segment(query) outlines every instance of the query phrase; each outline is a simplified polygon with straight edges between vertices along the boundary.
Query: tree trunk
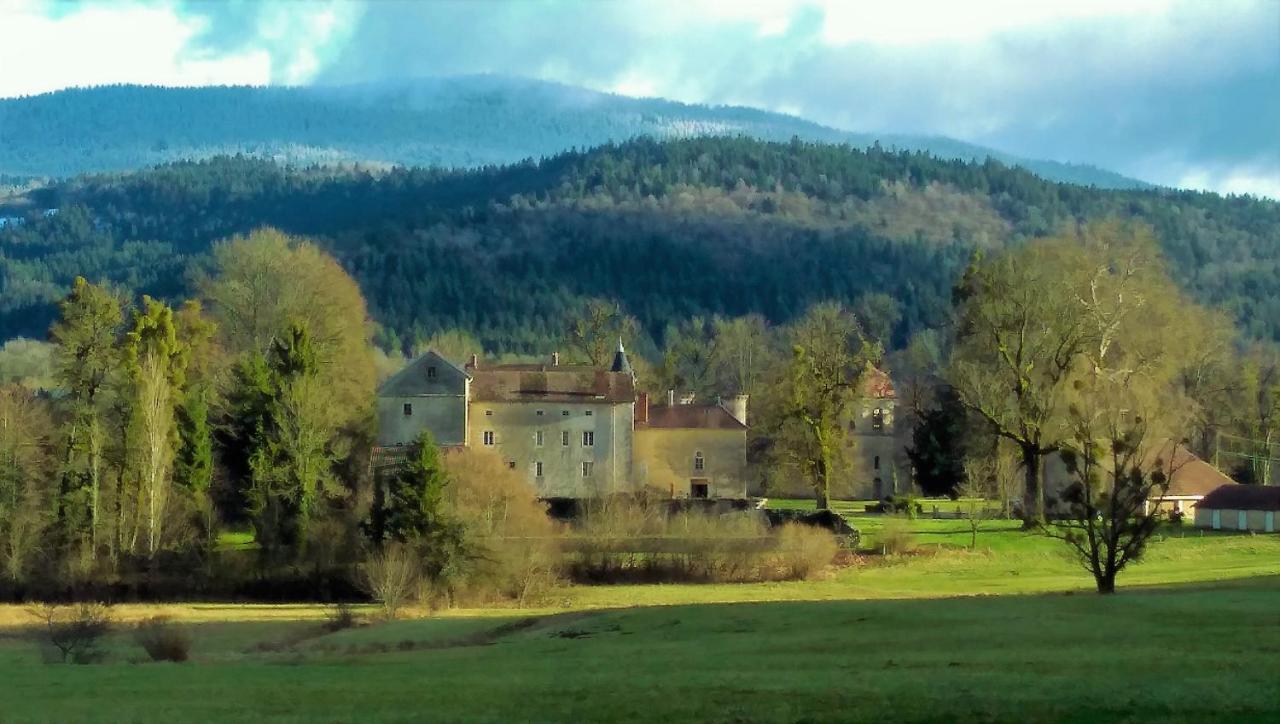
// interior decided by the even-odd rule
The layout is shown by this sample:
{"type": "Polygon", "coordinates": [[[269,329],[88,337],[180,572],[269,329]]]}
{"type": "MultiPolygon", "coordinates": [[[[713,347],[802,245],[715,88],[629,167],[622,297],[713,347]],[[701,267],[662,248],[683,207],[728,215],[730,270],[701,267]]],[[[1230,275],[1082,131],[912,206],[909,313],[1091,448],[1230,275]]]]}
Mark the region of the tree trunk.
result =
{"type": "Polygon", "coordinates": [[[89,458],[88,463],[91,485],[90,497],[91,501],[90,532],[91,546],[95,560],[98,554],[100,509],[100,489],[101,427],[98,421],[95,417],[90,423],[88,432],[89,438],[89,458]]]}
{"type": "Polygon", "coordinates": [[[1097,589],[1098,593],[1104,595],[1115,594],[1115,582],[1117,571],[1109,570],[1095,576],[1097,589]]]}
{"type": "Polygon", "coordinates": [[[1045,520],[1044,497],[1041,476],[1041,462],[1042,456],[1036,446],[1027,444],[1021,446],[1022,463],[1024,468],[1025,483],[1023,513],[1024,527],[1030,528],[1042,524],[1045,520]]]}

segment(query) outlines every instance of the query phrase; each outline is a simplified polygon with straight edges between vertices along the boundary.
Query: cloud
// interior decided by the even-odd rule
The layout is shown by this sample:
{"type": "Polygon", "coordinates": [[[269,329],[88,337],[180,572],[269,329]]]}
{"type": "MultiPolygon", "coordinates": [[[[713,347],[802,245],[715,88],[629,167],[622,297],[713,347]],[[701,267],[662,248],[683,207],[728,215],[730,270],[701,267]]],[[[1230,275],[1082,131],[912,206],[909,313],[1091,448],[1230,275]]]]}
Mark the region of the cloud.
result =
{"type": "Polygon", "coordinates": [[[200,17],[182,17],[170,7],[132,2],[109,7],[93,5],[65,9],[57,15],[50,14],[44,4],[24,2],[6,5],[3,14],[4,40],[0,47],[0,97],[36,94],[67,87],[129,82],[175,85],[199,85],[213,83],[265,84],[270,81],[270,55],[258,48],[214,57],[190,57],[184,52],[191,40],[201,32],[204,22],[200,17]]]}
{"type": "Polygon", "coordinates": [[[353,31],[362,6],[338,2],[287,3],[155,2],[134,1],[78,4],[11,0],[0,11],[5,38],[0,47],[0,97],[30,95],[71,87],[121,83],[193,86],[217,84],[254,85],[307,83],[319,72],[324,61],[353,31]]]}

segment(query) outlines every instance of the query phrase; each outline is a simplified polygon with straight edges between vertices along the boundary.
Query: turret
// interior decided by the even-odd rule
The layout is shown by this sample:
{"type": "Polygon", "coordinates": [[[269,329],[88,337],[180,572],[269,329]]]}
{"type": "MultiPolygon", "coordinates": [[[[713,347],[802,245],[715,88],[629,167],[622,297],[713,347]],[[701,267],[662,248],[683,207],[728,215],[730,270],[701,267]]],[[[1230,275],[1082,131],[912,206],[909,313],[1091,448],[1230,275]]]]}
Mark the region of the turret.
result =
{"type": "Polygon", "coordinates": [[[611,369],[612,372],[624,372],[634,376],[634,372],[630,364],[625,351],[621,337],[619,337],[618,344],[611,369]]]}

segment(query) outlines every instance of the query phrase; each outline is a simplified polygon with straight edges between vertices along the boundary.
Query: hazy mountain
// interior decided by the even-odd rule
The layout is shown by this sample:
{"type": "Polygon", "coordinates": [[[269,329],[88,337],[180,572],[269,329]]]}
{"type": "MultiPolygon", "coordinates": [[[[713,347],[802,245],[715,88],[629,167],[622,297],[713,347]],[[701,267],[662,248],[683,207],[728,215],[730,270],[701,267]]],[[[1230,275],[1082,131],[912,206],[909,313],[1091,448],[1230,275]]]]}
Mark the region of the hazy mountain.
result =
{"type": "Polygon", "coordinates": [[[469,167],[507,163],[644,135],[660,138],[739,134],[774,141],[792,138],[865,147],[878,141],[888,148],[926,151],[943,158],[980,159],[989,157],[1024,167],[1048,179],[1109,188],[1138,188],[1148,184],[1094,167],[1020,158],[944,137],[851,133],[781,114],[740,107],[691,105],[658,99],[636,99],[551,83],[498,76],[468,76],[372,86],[273,88],[235,87],[182,88],[117,86],[67,90],[37,96],[0,100],[0,174],[15,176],[68,176],[89,172],[130,170],[169,161],[242,153],[292,163],[359,163],[469,167]]]}

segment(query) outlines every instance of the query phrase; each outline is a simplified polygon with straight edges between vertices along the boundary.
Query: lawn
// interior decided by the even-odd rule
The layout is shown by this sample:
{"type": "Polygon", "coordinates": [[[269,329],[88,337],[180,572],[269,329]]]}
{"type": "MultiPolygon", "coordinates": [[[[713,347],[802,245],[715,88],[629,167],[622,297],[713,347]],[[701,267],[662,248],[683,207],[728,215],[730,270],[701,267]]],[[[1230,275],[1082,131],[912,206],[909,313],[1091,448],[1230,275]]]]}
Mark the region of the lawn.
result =
{"type": "Polygon", "coordinates": [[[741,603],[632,608],[531,617],[449,618],[399,622],[324,635],[316,624],[301,624],[312,634],[280,652],[263,651],[249,645],[254,626],[265,640],[281,634],[280,622],[193,625],[196,640],[206,643],[190,664],[131,664],[127,636],[112,642],[117,663],[86,666],[41,665],[31,643],[11,637],[0,648],[6,721],[362,721],[873,721],[932,722],[1276,721],[1280,709],[1280,578],[1262,578],[1212,586],[1137,590],[1113,597],[1063,594],[922,600],[741,603]]]}
{"type": "MultiPolygon", "coordinates": [[[[514,721],[873,721],[935,722],[1280,721],[1280,536],[1203,535],[1196,531],[1166,530],[1143,562],[1121,576],[1121,594],[1103,598],[1089,592],[1090,580],[1065,554],[1061,543],[1019,530],[1015,522],[987,521],[972,552],[966,521],[922,519],[910,522],[922,552],[901,556],[867,556],[819,581],[760,584],[569,586],[539,609],[462,611],[329,633],[323,626],[324,610],[315,606],[190,605],[117,607],[116,617],[126,621],[161,612],[186,623],[194,638],[193,660],[184,664],[148,664],[125,629],[109,637],[107,662],[88,666],[45,665],[21,608],[0,609],[0,720],[8,721],[514,721]]],[[[872,542],[892,520],[867,515],[855,522],[872,542]]]]}

